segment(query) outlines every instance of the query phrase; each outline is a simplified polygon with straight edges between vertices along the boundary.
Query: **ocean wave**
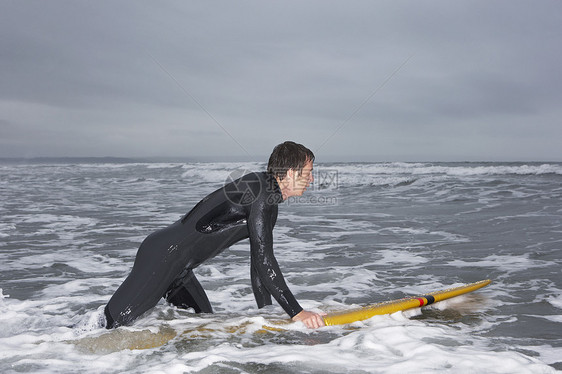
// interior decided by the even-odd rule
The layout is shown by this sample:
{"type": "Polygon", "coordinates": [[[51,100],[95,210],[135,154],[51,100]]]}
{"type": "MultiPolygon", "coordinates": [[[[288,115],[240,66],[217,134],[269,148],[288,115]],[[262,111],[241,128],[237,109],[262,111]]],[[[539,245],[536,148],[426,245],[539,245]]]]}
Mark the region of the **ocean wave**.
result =
{"type": "Polygon", "coordinates": [[[183,171],[182,178],[192,181],[198,181],[206,183],[226,183],[251,172],[265,171],[265,167],[264,163],[249,162],[245,163],[212,163],[184,164],[182,167],[183,171]]]}
{"type": "Polygon", "coordinates": [[[335,174],[339,186],[367,185],[372,186],[389,186],[396,187],[405,186],[429,180],[438,181],[444,178],[456,178],[486,176],[498,176],[553,175],[562,175],[562,164],[557,163],[529,164],[493,164],[483,163],[479,164],[463,163],[444,163],[440,164],[424,163],[403,163],[364,163],[320,164],[315,172],[315,183],[329,178],[333,180],[335,174]]]}
{"type": "Polygon", "coordinates": [[[395,175],[432,175],[439,174],[459,176],[486,175],[506,175],[510,174],[525,175],[557,174],[562,176],[562,164],[556,163],[530,164],[468,164],[464,163],[454,164],[445,163],[441,164],[421,163],[370,163],[366,164],[356,163],[328,165],[323,167],[337,169],[340,173],[357,174],[386,175],[390,174],[395,175]]]}

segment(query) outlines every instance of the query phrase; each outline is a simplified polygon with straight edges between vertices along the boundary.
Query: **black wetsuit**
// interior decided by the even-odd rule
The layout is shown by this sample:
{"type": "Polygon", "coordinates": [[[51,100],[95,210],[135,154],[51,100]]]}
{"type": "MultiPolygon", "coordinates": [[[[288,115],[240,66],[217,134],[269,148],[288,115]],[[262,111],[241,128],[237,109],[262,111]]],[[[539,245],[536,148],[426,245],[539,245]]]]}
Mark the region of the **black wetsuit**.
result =
{"type": "Polygon", "coordinates": [[[287,286],[273,253],[273,229],[278,215],[278,205],[283,199],[276,179],[267,173],[249,173],[207,196],[180,220],[165,228],[151,234],[143,242],[138,250],[132,271],[112,297],[105,308],[107,328],[130,324],[142,314],[155,306],[161,297],[178,307],[194,308],[195,312],[212,312],[211,306],[203,289],[191,271],[205,261],[215,256],[234,243],[249,237],[251,257],[251,280],[255,297],[259,308],[271,304],[272,295],[291,318],[303,310],[287,286]]]}

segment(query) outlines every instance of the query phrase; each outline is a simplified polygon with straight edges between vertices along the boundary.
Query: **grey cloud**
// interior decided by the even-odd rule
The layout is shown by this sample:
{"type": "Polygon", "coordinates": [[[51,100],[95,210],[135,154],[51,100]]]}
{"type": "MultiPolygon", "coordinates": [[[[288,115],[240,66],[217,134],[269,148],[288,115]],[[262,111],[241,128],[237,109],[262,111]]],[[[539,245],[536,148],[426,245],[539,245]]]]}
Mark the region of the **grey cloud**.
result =
{"type": "MultiPolygon", "coordinates": [[[[50,1],[5,2],[0,16],[0,120],[11,125],[9,132],[3,127],[0,156],[12,156],[31,148],[49,155],[74,155],[81,137],[95,136],[98,147],[85,147],[91,155],[142,156],[144,149],[152,155],[198,156],[266,154],[273,145],[287,137],[318,146],[343,124],[343,128],[320,149],[327,155],[359,154],[376,159],[425,157],[431,144],[453,144],[430,156],[440,159],[458,159],[454,144],[469,141],[482,147],[487,143],[474,134],[500,133],[516,122],[519,136],[508,137],[513,149],[521,148],[529,138],[524,123],[532,123],[544,137],[532,142],[538,158],[553,157],[559,154],[551,139],[558,134],[562,83],[561,4],[551,0],[537,4],[520,1],[480,2],[435,1],[427,3],[354,1],[206,3],[127,1],[76,2],[50,1]],[[367,102],[358,108],[409,56],[414,56],[367,102]],[[41,140],[23,135],[32,128],[42,128],[41,140]],[[243,146],[243,150],[220,129],[222,125],[243,146]]],[[[518,156],[508,147],[499,155],[490,144],[489,157],[510,159],[518,156]]],[[[466,145],[466,157],[478,158],[481,153],[470,154],[470,145],[466,145]]]]}

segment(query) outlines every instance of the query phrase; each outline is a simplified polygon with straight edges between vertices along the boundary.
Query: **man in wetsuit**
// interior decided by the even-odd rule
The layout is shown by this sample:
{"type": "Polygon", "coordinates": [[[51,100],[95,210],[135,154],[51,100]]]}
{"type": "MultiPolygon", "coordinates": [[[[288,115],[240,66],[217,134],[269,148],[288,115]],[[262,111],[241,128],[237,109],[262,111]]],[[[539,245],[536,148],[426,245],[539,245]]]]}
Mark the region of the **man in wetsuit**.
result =
{"type": "Polygon", "coordinates": [[[300,196],[314,179],[312,174],[314,154],[304,146],[293,142],[285,142],[275,147],[269,159],[267,172],[250,173],[228,184],[207,196],[179,221],[148,236],[140,246],[131,272],[112,297],[105,308],[106,327],[111,328],[130,324],[141,315],[155,306],[161,297],[179,308],[193,308],[196,313],[212,313],[212,307],[203,289],[193,273],[193,269],[242,239],[249,238],[251,257],[250,275],[254,294],[259,308],[272,304],[272,295],[294,321],[302,321],[308,328],[316,328],[324,325],[322,317],[314,312],[303,310],[287,286],[273,252],[273,229],[278,215],[278,204],[292,196],[300,196]]]}

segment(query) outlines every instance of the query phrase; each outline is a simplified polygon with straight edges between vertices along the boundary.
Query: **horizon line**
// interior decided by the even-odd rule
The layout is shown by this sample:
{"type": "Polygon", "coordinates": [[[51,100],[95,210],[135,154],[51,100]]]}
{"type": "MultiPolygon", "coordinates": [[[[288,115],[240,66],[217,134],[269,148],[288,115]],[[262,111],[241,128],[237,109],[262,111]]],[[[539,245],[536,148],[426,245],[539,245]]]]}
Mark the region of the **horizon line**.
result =
{"type": "MultiPolygon", "coordinates": [[[[225,156],[215,157],[207,156],[199,157],[177,156],[154,156],[150,157],[136,156],[127,157],[119,156],[44,156],[22,157],[6,157],[0,156],[0,162],[5,163],[41,163],[48,162],[63,163],[67,162],[84,163],[102,162],[111,163],[185,163],[244,162],[267,162],[267,157],[258,157],[225,156]]],[[[375,157],[357,156],[341,157],[340,158],[331,156],[322,161],[316,160],[316,163],[336,163],[340,162],[351,163],[393,163],[397,162],[412,163],[429,163],[433,162],[438,163],[560,163],[562,161],[537,159],[535,160],[510,160],[506,159],[500,160],[472,160],[468,159],[448,160],[440,159],[432,160],[428,159],[422,160],[412,160],[398,159],[394,160],[386,159],[378,159],[375,157]]]]}

